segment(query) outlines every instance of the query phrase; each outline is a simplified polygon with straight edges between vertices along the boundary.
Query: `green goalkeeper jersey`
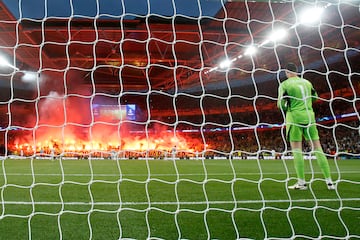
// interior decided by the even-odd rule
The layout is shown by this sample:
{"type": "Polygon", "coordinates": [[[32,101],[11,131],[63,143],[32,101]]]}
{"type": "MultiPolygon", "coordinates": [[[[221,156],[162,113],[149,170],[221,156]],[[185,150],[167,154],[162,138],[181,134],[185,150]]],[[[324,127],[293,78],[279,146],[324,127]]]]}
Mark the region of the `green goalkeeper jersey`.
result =
{"type": "Polygon", "coordinates": [[[315,123],[315,115],[312,106],[313,101],[317,100],[317,94],[312,85],[308,80],[298,77],[291,77],[286,80],[280,84],[278,92],[278,99],[277,106],[285,112],[286,112],[286,123],[304,124],[315,123]]]}

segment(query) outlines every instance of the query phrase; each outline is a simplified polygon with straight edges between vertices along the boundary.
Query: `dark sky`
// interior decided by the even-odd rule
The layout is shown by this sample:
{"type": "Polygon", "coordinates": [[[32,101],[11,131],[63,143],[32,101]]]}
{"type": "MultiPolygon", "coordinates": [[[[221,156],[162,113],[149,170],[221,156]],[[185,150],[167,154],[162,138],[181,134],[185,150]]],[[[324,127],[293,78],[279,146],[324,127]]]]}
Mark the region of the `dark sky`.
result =
{"type": "Polygon", "coordinates": [[[110,15],[119,16],[126,14],[126,18],[132,18],[136,15],[156,14],[168,16],[172,16],[176,13],[178,15],[183,15],[192,17],[207,16],[214,16],[222,6],[221,1],[226,2],[226,0],[3,0],[13,14],[17,18],[21,17],[23,18],[42,19],[45,17],[67,17],[76,15],[80,16],[93,17],[97,15],[110,15]]]}

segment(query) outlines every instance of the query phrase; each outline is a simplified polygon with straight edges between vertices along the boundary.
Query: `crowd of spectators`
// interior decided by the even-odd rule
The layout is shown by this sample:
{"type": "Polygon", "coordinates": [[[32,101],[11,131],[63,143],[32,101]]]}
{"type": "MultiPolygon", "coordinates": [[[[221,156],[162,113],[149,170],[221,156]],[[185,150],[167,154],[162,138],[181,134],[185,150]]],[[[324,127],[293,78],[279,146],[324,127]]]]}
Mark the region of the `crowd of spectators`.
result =
{"type": "MultiPolygon", "coordinates": [[[[285,135],[285,128],[282,126],[271,127],[267,126],[263,127],[253,127],[229,129],[219,128],[215,131],[208,129],[201,131],[191,132],[178,131],[182,138],[188,140],[188,149],[175,148],[178,146],[172,146],[168,148],[139,150],[122,149],[118,146],[112,146],[111,148],[100,151],[68,152],[61,152],[61,149],[54,150],[48,149],[42,149],[36,153],[32,152],[9,151],[8,154],[27,156],[35,154],[42,157],[54,157],[101,158],[126,158],[130,159],[147,158],[157,158],[161,159],[165,158],[197,158],[201,157],[212,158],[228,158],[232,157],[243,158],[247,158],[251,156],[260,158],[266,156],[278,157],[291,154],[290,146],[286,140],[285,135]]],[[[324,151],[328,157],[349,158],[360,158],[360,129],[358,120],[336,123],[332,121],[318,127],[324,151]]],[[[312,148],[310,144],[304,143],[304,151],[310,152],[312,148]]],[[[2,154],[4,154],[5,146],[2,146],[2,154]]]]}
{"type": "MultiPolygon", "coordinates": [[[[269,152],[273,150],[279,153],[285,154],[291,148],[285,138],[284,129],[280,127],[273,129],[258,129],[253,131],[241,132],[233,134],[233,145],[230,144],[227,134],[221,134],[221,137],[217,137],[217,141],[214,141],[215,148],[222,150],[225,152],[234,151],[245,151],[251,153],[262,151],[269,152]],[[223,144],[224,142],[228,142],[228,144],[223,144]]],[[[360,135],[359,120],[354,120],[352,121],[335,123],[331,122],[325,124],[318,127],[324,152],[330,156],[341,155],[355,156],[360,157],[360,135]]],[[[308,143],[304,143],[305,151],[311,151],[311,145],[308,143]]]]}

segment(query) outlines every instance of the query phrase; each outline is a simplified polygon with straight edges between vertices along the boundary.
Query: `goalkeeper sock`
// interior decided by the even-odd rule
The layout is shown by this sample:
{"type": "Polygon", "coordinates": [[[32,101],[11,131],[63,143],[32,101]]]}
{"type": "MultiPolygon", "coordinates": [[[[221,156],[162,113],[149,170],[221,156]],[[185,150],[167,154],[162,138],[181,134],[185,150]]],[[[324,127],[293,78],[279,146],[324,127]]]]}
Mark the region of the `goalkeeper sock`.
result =
{"type": "Polygon", "coordinates": [[[294,164],[296,172],[298,179],[299,184],[303,183],[304,185],[305,181],[304,164],[303,154],[302,153],[301,149],[294,149],[293,152],[294,160],[294,164]]]}
{"type": "Polygon", "coordinates": [[[331,181],[330,169],[328,161],[322,149],[315,149],[315,154],[317,161],[318,164],[321,169],[322,172],[327,182],[330,180],[331,181]]]}

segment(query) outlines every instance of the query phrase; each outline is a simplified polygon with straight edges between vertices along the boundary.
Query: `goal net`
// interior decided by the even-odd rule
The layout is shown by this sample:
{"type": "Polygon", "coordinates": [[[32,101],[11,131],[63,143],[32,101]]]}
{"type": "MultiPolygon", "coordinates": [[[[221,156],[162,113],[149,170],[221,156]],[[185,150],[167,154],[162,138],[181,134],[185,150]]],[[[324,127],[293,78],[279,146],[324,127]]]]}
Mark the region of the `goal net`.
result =
{"type": "Polygon", "coordinates": [[[0,162],[0,239],[323,239],[360,239],[360,113],[360,23],[359,2],[351,0],[323,1],[259,1],[191,0],[185,1],[131,0],[2,0],[0,4],[0,162]],[[286,138],[285,113],[277,108],[279,86],[286,79],[285,66],[290,61],[299,68],[299,76],[309,80],[317,91],[317,101],[313,103],[321,143],[330,166],[331,176],[336,188],[332,191],[327,188],[311,142],[303,144],[307,190],[298,191],[287,188],[297,182],[291,147],[286,138]]]}

